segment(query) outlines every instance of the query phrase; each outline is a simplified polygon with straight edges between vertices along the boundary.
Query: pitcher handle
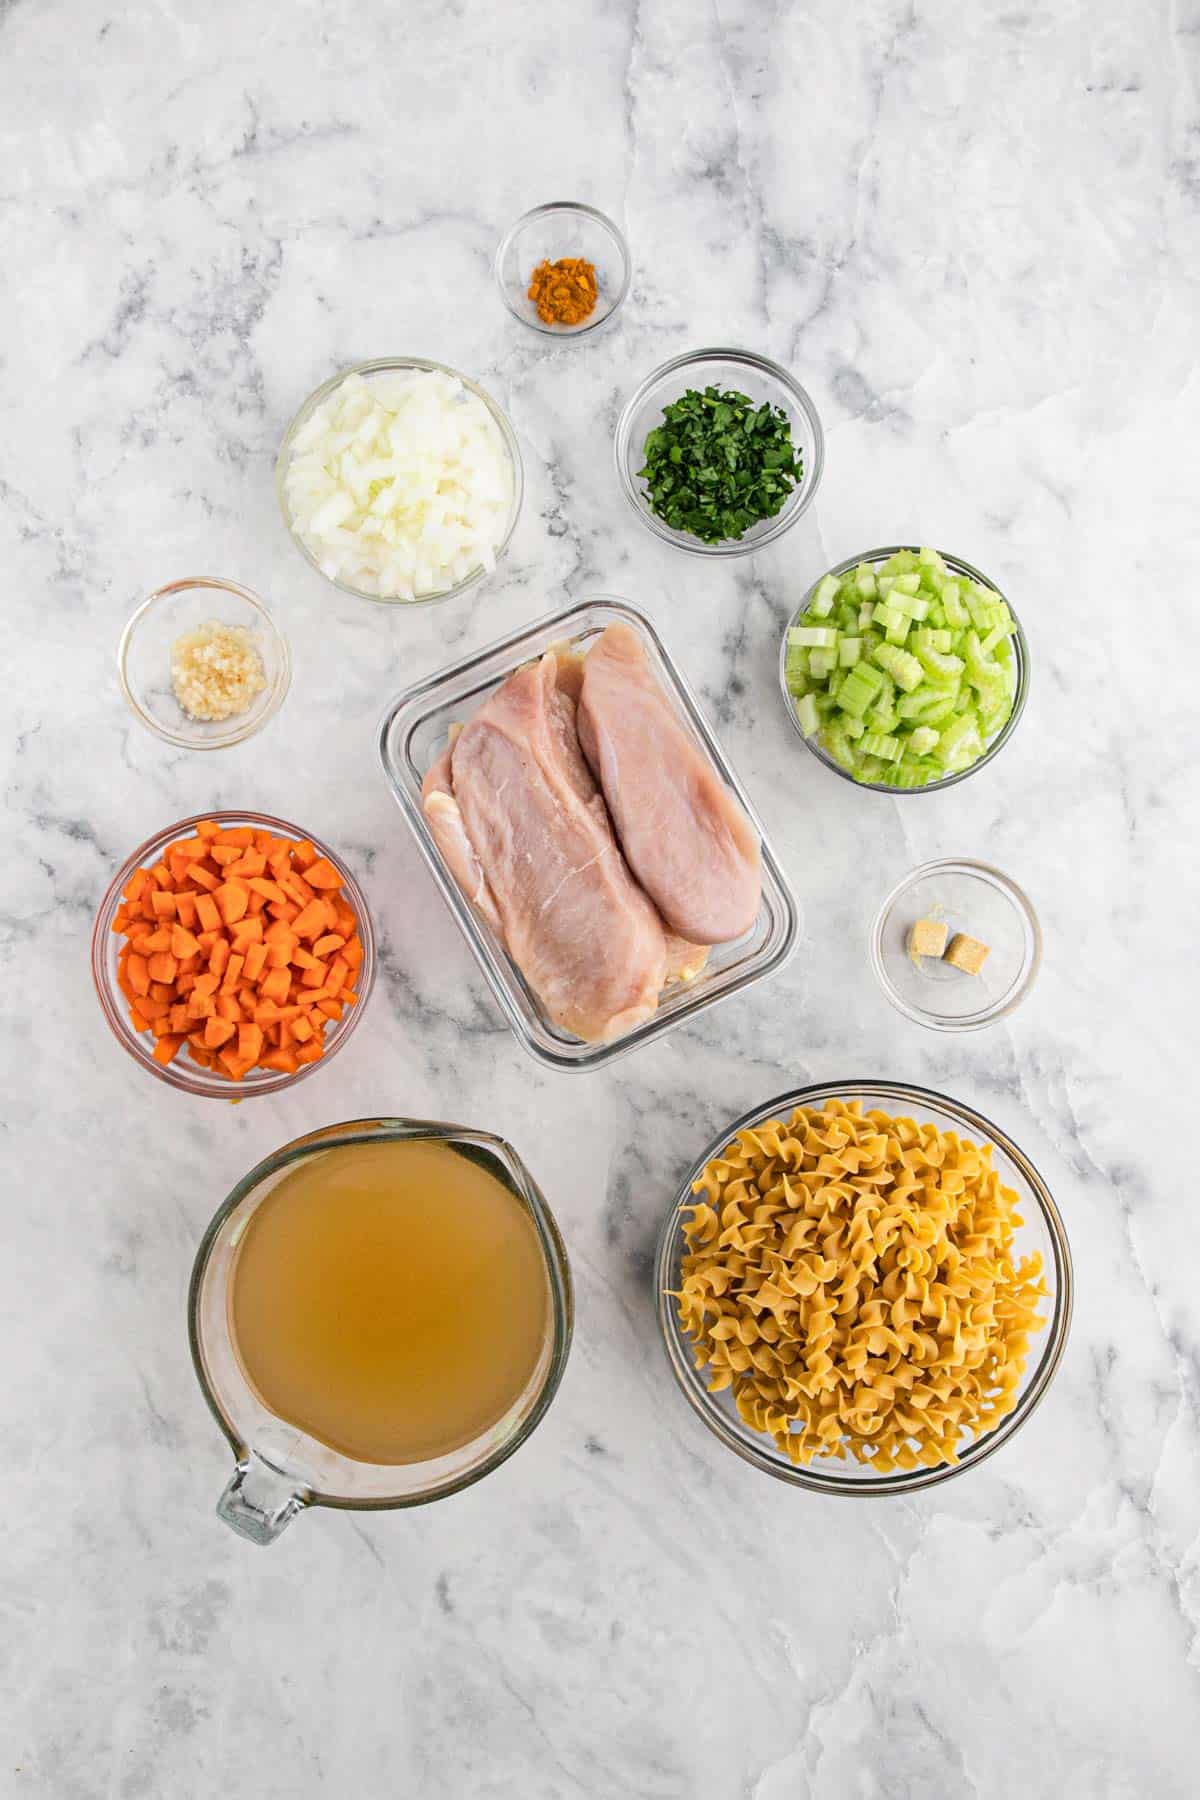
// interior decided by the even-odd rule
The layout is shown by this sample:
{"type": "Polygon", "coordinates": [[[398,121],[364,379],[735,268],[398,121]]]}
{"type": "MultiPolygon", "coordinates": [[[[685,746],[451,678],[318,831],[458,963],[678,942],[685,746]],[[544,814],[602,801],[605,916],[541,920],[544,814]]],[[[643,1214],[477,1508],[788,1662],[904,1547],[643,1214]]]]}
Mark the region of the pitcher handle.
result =
{"type": "Polygon", "coordinates": [[[308,1493],[291,1477],[267,1462],[251,1450],[238,1463],[217,1504],[216,1514],[234,1530],[253,1543],[262,1546],[271,1544],[309,1503],[308,1493]]]}

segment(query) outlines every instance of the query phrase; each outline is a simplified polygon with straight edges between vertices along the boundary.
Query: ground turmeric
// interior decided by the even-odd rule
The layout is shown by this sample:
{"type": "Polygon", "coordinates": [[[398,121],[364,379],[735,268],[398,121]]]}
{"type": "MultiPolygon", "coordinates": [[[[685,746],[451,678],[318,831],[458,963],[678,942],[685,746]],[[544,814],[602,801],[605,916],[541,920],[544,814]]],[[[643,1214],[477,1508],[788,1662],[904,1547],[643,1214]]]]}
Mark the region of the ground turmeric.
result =
{"type": "Polygon", "coordinates": [[[595,266],[584,258],[568,257],[552,262],[544,259],[532,272],[527,297],[535,303],[539,319],[546,324],[576,325],[586,319],[595,308],[598,293],[595,266]]]}

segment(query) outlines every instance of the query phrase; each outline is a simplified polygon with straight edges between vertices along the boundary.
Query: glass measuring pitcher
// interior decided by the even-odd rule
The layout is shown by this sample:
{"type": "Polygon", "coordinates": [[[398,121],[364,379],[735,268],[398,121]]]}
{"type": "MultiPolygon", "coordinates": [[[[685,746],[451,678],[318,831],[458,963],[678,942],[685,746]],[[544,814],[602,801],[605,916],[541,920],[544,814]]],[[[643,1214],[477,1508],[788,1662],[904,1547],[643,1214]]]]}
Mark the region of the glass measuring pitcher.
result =
{"type": "Polygon", "coordinates": [[[433,1121],[375,1117],[327,1127],[298,1138],[264,1160],[240,1181],[212,1219],[196,1255],[189,1292],[189,1330],[194,1367],[206,1400],[234,1452],[236,1467],[216,1508],[219,1517],[251,1542],[267,1545],[307,1506],[371,1510],[405,1507],[445,1497],[490,1473],[525,1441],[545,1413],[563,1377],[573,1326],[572,1285],[565,1249],[547,1203],[517,1153],[505,1141],[489,1133],[433,1121]],[[434,1140],[481,1166],[519,1200],[534,1229],[548,1285],[547,1323],[537,1359],[523,1390],[499,1419],[472,1441],[431,1460],[385,1465],[356,1461],[270,1412],[248,1381],[235,1350],[230,1327],[230,1288],[237,1247],[256,1209],[300,1163],[349,1146],[413,1140],[434,1140]]]}

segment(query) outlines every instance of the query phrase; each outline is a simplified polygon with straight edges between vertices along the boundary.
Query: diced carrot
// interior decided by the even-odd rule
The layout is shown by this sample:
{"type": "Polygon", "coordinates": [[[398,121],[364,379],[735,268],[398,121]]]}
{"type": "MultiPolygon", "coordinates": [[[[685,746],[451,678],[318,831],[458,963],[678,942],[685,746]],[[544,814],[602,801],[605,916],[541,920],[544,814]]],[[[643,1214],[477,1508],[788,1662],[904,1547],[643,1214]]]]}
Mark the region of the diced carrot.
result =
{"type": "Polygon", "coordinates": [[[182,996],[186,996],[192,994],[195,988],[197,977],[196,971],[181,972],[176,978],[175,991],[182,996]]]}
{"type": "Polygon", "coordinates": [[[288,1074],[295,1074],[299,1066],[296,1052],[286,1049],[273,1049],[261,1058],[261,1067],[288,1074]]]}
{"type": "Polygon", "coordinates": [[[152,1024],[166,1017],[169,1010],[168,1003],[154,999],[151,995],[139,997],[138,1004],[139,1010],[152,1024]]]}
{"type": "Polygon", "coordinates": [[[267,946],[259,942],[251,944],[246,953],[245,964],[245,976],[251,982],[256,983],[260,980],[267,958],[267,946]]]}
{"type": "Polygon", "coordinates": [[[175,892],[158,889],[151,894],[151,904],[154,914],[158,917],[168,919],[175,919],[177,906],[175,892]]]}
{"type": "Polygon", "coordinates": [[[150,874],[145,868],[139,868],[131,875],[122,888],[123,897],[128,901],[136,901],[150,884],[150,874]]]}
{"type": "Polygon", "coordinates": [[[315,1035],[311,1040],[295,1053],[297,1062],[302,1065],[308,1064],[320,1059],[324,1052],[324,1042],[322,1036],[315,1035]]]}
{"type": "Polygon", "coordinates": [[[226,844],[246,848],[253,846],[255,837],[254,827],[245,826],[243,827],[226,827],[222,834],[222,842],[226,844]]]}
{"type": "Polygon", "coordinates": [[[254,847],[249,847],[239,857],[235,863],[229,865],[228,873],[243,878],[263,876],[266,866],[266,860],[264,855],[254,847]]]}
{"type": "Polygon", "coordinates": [[[198,863],[192,861],[185,870],[186,878],[190,880],[198,887],[210,893],[220,885],[218,877],[210,873],[198,863]]]}
{"type": "Polygon", "coordinates": [[[264,930],[261,919],[257,917],[244,917],[231,927],[231,939],[238,948],[244,948],[254,943],[261,942],[264,937],[264,930]]]}
{"type": "Polygon", "coordinates": [[[130,1008],[130,1021],[135,1031],[141,1033],[149,1030],[149,1022],[142,1015],[135,1004],[131,1003],[130,1008]]]}
{"type": "Polygon", "coordinates": [[[181,962],[199,953],[201,948],[194,934],[184,926],[177,923],[172,930],[171,953],[181,962]]]}
{"type": "Polygon", "coordinates": [[[188,1006],[182,1003],[175,1003],[170,1009],[169,1016],[171,1031],[186,1036],[191,1024],[188,1006]]]}
{"type": "Polygon", "coordinates": [[[315,969],[319,966],[318,961],[310,952],[301,946],[297,946],[293,952],[291,960],[294,965],[305,970],[315,969]]]}
{"type": "Polygon", "coordinates": [[[249,878],[248,886],[256,893],[267,900],[277,900],[281,901],[286,899],[284,892],[277,882],[261,876],[249,878]]]}
{"type": "Polygon", "coordinates": [[[194,928],[197,920],[197,897],[190,892],[178,891],[175,896],[177,917],[180,924],[189,929],[194,928]]]}
{"type": "Polygon", "coordinates": [[[214,944],[211,951],[209,961],[209,971],[219,979],[223,976],[230,957],[231,948],[228,939],[221,937],[214,944]]]}
{"type": "Polygon", "coordinates": [[[198,972],[204,959],[203,954],[197,944],[197,951],[189,957],[178,959],[178,970],[176,980],[176,986],[181,977],[198,972]]]}
{"type": "Polygon", "coordinates": [[[343,1010],[340,1000],[329,998],[322,998],[318,1000],[316,1009],[330,1019],[335,1020],[341,1018],[343,1010]]]}
{"type": "Polygon", "coordinates": [[[213,839],[221,837],[221,827],[213,820],[204,820],[197,824],[196,829],[197,836],[206,839],[213,839]]]}
{"type": "Polygon", "coordinates": [[[143,950],[152,954],[160,952],[169,952],[171,941],[171,927],[160,925],[147,934],[142,941],[143,950]]]}
{"type": "Polygon", "coordinates": [[[222,925],[221,916],[216,904],[209,894],[205,893],[196,896],[195,907],[197,920],[205,931],[218,931],[222,925]]]}
{"type": "Polygon", "coordinates": [[[174,983],[163,982],[152,978],[150,985],[150,997],[156,1000],[170,1002],[173,997],[174,989],[174,983]]]}
{"type": "Polygon", "coordinates": [[[168,951],[161,951],[151,956],[148,961],[148,968],[152,981],[159,981],[169,984],[174,982],[178,969],[177,959],[168,951]]]}
{"type": "Polygon", "coordinates": [[[166,1034],[158,1037],[153,1054],[154,1060],[164,1065],[169,1064],[178,1052],[184,1040],[183,1036],[179,1034],[166,1034]]]}
{"type": "Polygon", "coordinates": [[[214,891],[214,898],[225,926],[231,926],[243,918],[247,910],[249,893],[242,881],[228,880],[214,891]]]}
{"type": "Polygon", "coordinates": [[[228,958],[221,985],[221,992],[231,992],[235,990],[244,965],[244,957],[238,953],[231,953],[228,958]]]}
{"type": "Polygon", "coordinates": [[[215,997],[215,1010],[218,1017],[234,1024],[239,1024],[243,1016],[241,1006],[235,994],[222,992],[215,997]]]}
{"type": "Polygon", "coordinates": [[[267,902],[264,896],[251,890],[248,899],[248,916],[260,916],[265,910],[267,902]]]}
{"type": "Polygon", "coordinates": [[[305,868],[305,878],[312,887],[322,889],[341,889],[342,878],[329,860],[324,857],[319,857],[305,868]]]}
{"type": "Polygon", "coordinates": [[[210,1070],[214,1064],[211,1054],[206,1050],[189,1040],[188,1049],[189,1057],[202,1067],[210,1070]]]}
{"type": "Polygon", "coordinates": [[[189,1017],[195,1021],[203,1021],[215,1015],[216,1005],[212,996],[193,992],[187,1002],[189,1017]]]}
{"type": "Polygon", "coordinates": [[[291,855],[296,865],[301,869],[306,869],[317,860],[317,853],[311,842],[302,839],[291,844],[290,849],[291,855]]]}
{"type": "Polygon", "coordinates": [[[126,972],[129,983],[135,993],[143,997],[149,993],[150,975],[146,959],[139,954],[131,954],[128,959],[126,972]]]}
{"type": "Polygon", "coordinates": [[[349,978],[350,972],[349,967],[343,956],[338,955],[329,966],[328,978],[326,984],[331,994],[338,994],[349,978]]]}
{"type": "Polygon", "coordinates": [[[326,935],[316,940],[313,945],[313,954],[318,957],[327,957],[338,951],[342,950],[346,941],[344,937],[337,933],[327,933],[326,935]]]}
{"type": "Polygon", "coordinates": [[[204,1043],[211,1049],[219,1048],[234,1036],[236,1028],[234,1024],[218,1017],[211,1016],[205,1021],[204,1032],[204,1043]]]}
{"type": "Polygon", "coordinates": [[[237,846],[218,843],[214,843],[209,851],[213,860],[224,869],[238,860],[242,852],[237,846]]]}
{"type": "Polygon", "coordinates": [[[161,862],[153,866],[150,872],[153,882],[161,888],[169,888],[172,884],[172,878],[170,872],[165,863],[161,862]]]}
{"type": "Polygon", "coordinates": [[[313,1036],[313,1026],[309,1018],[302,1015],[294,1020],[288,1022],[288,1027],[293,1037],[300,1043],[306,1042],[313,1036]]]}
{"type": "Polygon", "coordinates": [[[220,977],[216,972],[210,970],[196,976],[195,989],[197,993],[211,996],[215,993],[219,985],[220,977]]]}
{"type": "Polygon", "coordinates": [[[255,1023],[243,1023],[238,1029],[238,1054],[240,1059],[251,1066],[258,1061],[263,1049],[263,1030],[255,1023]]]}
{"type": "Polygon", "coordinates": [[[286,968],[272,970],[261,982],[259,991],[264,999],[271,999],[279,1003],[285,1001],[288,995],[290,984],[289,976],[286,968]]]}
{"type": "Polygon", "coordinates": [[[244,1078],[247,1068],[232,1048],[227,1048],[218,1052],[217,1059],[231,1080],[239,1081],[244,1078]]]}
{"type": "Polygon", "coordinates": [[[302,986],[309,988],[318,988],[322,989],[326,988],[327,965],[317,962],[313,967],[305,969],[302,978],[302,986]]]}
{"type": "Polygon", "coordinates": [[[313,939],[324,932],[326,921],[324,905],[318,900],[310,901],[292,922],[292,928],[298,937],[313,939]]]}
{"type": "Polygon", "coordinates": [[[274,919],[282,921],[290,925],[300,912],[300,907],[291,901],[268,903],[267,910],[274,919]]]}

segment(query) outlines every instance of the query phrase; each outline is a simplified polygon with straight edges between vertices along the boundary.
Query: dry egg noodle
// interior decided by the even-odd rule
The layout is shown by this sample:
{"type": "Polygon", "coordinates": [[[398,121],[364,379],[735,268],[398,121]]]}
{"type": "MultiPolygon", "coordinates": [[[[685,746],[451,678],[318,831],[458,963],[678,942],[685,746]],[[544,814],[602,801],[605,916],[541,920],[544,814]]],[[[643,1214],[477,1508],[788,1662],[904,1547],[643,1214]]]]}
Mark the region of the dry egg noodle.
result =
{"type": "Polygon", "coordinates": [[[956,1463],[962,1432],[978,1437],[1014,1409],[1031,1333],[1046,1324],[1037,1302],[1047,1296],[1040,1255],[1013,1260],[1017,1197],[991,1166],[992,1145],[981,1147],[935,1127],[830,1099],[822,1111],[798,1107],[787,1123],[774,1119],[739,1133],[692,1186],[699,1198],[683,1226],[686,1245],[676,1306],[698,1367],[708,1369],[710,1390],[731,1389],[739,1415],[751,1428],[768,1433],[795,1464],[846,1453],[882,1472],[956,1463]]]}

